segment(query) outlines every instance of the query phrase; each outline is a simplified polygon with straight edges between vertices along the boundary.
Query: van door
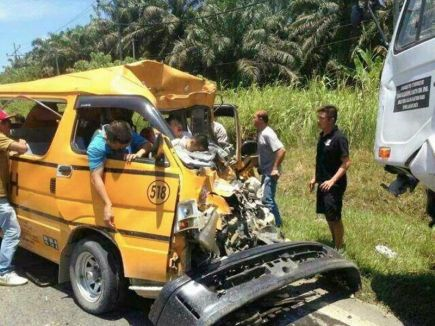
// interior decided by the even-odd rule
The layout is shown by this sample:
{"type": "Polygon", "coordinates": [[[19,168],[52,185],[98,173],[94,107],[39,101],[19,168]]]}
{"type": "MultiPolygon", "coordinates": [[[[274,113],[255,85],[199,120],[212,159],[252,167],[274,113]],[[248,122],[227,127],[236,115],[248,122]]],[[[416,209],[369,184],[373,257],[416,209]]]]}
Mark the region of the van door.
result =
{"type": "Polygon", "coordinates": [[[62,114],[66,103],[65,99],[53,100],[40,99],[36,102],[29,98],[22,97],[10,102],[16,108],[21,108],[24,113],[26,109],[30,108],[24,123],[14,123],[10,133],[13,138],[26,140],[29,148],[28,152],[22,155],[10,155],[10,196],[11,204],[15,207],[22,231],[20,245],[25,248],[55,262],[59,259],[61,247],[60,216],[56,206],[55,198],[52,191],[51,182],[56,173],[56,165],[53,161],[56,149],[56,137],[63,124],[62,114]]]}
{"type": "Polygon", "coordinates": [[[91,227],[105,233],[115,241],[121,253],[126,277],[159,281],[165,281],[179,185],[178,165],[172,160],[169,148],[164,147],[166,160],[162,166],[158,166],[154,159],[145,158],[129,163],[115,157],[107,160],[105,164],[104,183],[111,201],[117,230],[107,227],[103,220],[103,204],[91,186],[89,166],[85,150],[93,131],[89,132],[88,128],[91,123],[87,119],[95,120],[107,108],[115,108],[126,111],[140,107],[140,103],[129,102],[127,96],[121,101],[111,101],[107,95],[102,103],[96,97],[79,100],[76,110],[74,110],[75,122],[70,131],[72,141],[69,147],[70,154],[58,165],[56,179],[56,195],[57,205],[63,217],[71,227],[91,227]]]}

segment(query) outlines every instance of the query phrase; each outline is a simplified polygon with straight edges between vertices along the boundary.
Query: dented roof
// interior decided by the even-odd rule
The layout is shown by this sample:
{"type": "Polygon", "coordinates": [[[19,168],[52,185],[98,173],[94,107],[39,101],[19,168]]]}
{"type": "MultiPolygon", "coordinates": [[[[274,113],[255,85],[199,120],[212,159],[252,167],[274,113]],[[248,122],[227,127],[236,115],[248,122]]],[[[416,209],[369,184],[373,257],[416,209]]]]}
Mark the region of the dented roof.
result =
{"type": "Polygon", "coordinates": [[[203,105],[211,107],[214,103],[216,86],[213,82],[189,74],[155,61],[145,60],[129,64],[107,68],[103,68],[82,72],[67,74],[49,78],[26,82],[0,85],[0,95],[37,95],[75,94],[112,95],[139,95],[145,97],[159,109],[172,109],[185,108],[197,105],[203,105]]]}

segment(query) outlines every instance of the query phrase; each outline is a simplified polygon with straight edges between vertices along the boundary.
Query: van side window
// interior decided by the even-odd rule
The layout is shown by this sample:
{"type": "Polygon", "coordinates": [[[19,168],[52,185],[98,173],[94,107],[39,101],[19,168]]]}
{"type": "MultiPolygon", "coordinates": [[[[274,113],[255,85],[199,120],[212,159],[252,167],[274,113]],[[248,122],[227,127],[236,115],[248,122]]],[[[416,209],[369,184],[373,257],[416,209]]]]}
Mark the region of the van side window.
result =
{"type": "Polygon", "coordinates": [[[24,139],[28,144],[29,149],[26,154],[36,155],[41,156],[46,154],[53,140],[62,116],[66,104],[64,101],[48,100],[39,100],[36,102],[30,99],[19,99],[10,101],[7,105],[9,111],[17,114],[12,120],[11,137],[15,139],[24,139]]]}
{"type": "Polygon", "coordinates": [[[82,154],[86,154],[86,150],[90,143],[94,134],[102,125],[101,120],[101,114],[100,110],[94,109],[77,109],[77,118],[73,137],[72,146],[75,151],[82,154]]]}
{"type": "Polygon", "coordinates": [[[405,9],[399,28],[395,48],[398,51],[406,49],[431,38],[435,37],[435,0],[410,0],[405,9]]]}
{"type": "MultiPolygon", "coordinates": [[[[131,125],[132,130],[136,131],[138,127],[143,127],[144,130],[146,126],[150,127],[149,123],[140,118],[133,119],[133,111],[127,109],[117,108],[91,108],[88,107],[84,108],[77,108],[77,116],[71,144],[74,151],[80,154],[86,155],[87,148],[98,130],[101,130],[102,126],[108,124],[114,120],[120,120],[125,121],[131,125]],[[136,122],[140,121],[140,125],[136,126],[133,121],[134,119],[136,122]]],[[[147,138],[145,131],[141,129],[137,132],[143,131],[142,137],[147,138]]],[[[118,157],[110,157],[117,160],[118,157]]],[[[146,159],[139,159],[139,161],[143,161],[146,159]]],[[[119,159],[123,159],[120,156],[119,159]]]]}

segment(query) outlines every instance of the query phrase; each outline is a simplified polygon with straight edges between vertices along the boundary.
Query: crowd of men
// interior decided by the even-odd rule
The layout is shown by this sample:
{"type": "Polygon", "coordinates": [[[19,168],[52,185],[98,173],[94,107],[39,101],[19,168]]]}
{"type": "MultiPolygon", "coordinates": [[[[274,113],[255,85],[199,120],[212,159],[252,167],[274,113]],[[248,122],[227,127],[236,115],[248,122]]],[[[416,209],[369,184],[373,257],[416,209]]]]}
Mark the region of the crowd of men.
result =
{"type": "MultiPolygon", "coordinates": [[[[347,185],[346,172],[350,165],[348,143],[346,138],[336,125],[337,117],[337,107],[327,104],[317,110],[318,125],[321,130],[317,145],[316,166],[315,173],[309,184],[311,192],[317,183],[317,213],[324,214],[328,223],[336,249],[342,249],[344,230],[341,213],[343,196],[347,185]]],[[[110,155],[120,152],[124,154],[124,159],[129,162],[135,159],[149,154],[156,139],[156,133],[152,127],[145,128],[138,134],[132,127],[131,122],[122,120],[114,120],[103,126],[94,135],[87,149],[88,160],[91,173],[91,184],[104,205],[103,218],[108,227],[115,228],[115,219],[112,209],[112,203],[105,187],[103,175],[105,162],[110,155]]],[[[0,285],[22,285],[28,281],[13,271],[12,260],[20,238],[20,227],[14,210],[8,200],[7,192],[9,180],[8,159],[8,152],[24,153],[29,149],[24,139],[14,140],[10,137],[11,116],[0,109],[0,227],[3,232],[3,238],[0,251],[0,285]]],[[[253,124],[257,132],[257,143],[259,162],[258,170],[260,174],[263,188],[263,203],[274,214],[276,227],[281,227],[283,222],[275,199],[278,181],[281,175],[281,167],[286,151],[275,131],[271,128],[267,111],[259,110],[254,114],[253,124]]],[[[209,150],[209,138],[205,135],[192,135],[189,130],[185,130],[178,118],[168,117],[167,122],[173,134],[174,138],[172,142],[174,146],[179,146],[190,152],[209,150]]],[[[227,132],[222,124],[214,121],[212,127],[216,141],[220,145],[228,142],[227,132]]]]}

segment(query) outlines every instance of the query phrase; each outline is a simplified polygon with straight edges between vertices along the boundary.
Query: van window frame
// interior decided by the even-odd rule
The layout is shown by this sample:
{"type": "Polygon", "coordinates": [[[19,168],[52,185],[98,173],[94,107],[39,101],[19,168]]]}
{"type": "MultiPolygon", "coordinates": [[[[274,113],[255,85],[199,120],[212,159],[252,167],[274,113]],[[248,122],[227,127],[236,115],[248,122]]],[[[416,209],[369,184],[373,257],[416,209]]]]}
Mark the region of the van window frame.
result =
{"type": "MultiPolygon", "coordinates": [[[[65,108],[66,108],[68,104],[68,100],[63,97],[54,97],[36,96],[32,95],[20,94],[21,95],[0,97],[0,101],[6,101],[1,106],[7,109],[9,103],[16,101],[27,101],[31,103],[37,104],[43,107],[48,111],[55,113],[59,116],[59,121],[57,125],[47,149],[43,154],[39,154],[31,152],[27,152],[21,155],[25,155],[35,160],[44,160],[49,153],[55,139],[65,112],[65,108]],[[53,102],[59,105],[60,104],[65,106],[62,111],[55,112],[46,108],[44,102],[53,102]]],[[[32,109],[32,107],[26,114],[25,118],[27,118],[30,113],[32,109]]],[[[33,143],[29,139],[23,138],[29,144],[33,143]]],[[[13,128],[17,130],[24,128],[21,126],[21,128],[13,128]]],[[[16,138],[12,134],[12,138],[15,139],[16,138]]]]}
{"type": "MultiPolygon", "coordinates": [[[[87,155],[86,150],[82,150],[76,147],[76,141],[75,143],[79,119],[79,109],[97,109],[103,107],[117,107],[135,112],[146,119],[157,129],[171,139],[175,138],[174,137],[171,131],[164,121],[161,115],[148,100],[144,97],[133,95],[105,95],[91,96],[86,95],[82,96],[78,96],[74,107],[75,113],[75,119],[70,139],[70,147],[73,152],[79,155],[87,155]]],[[[134,159],[134,162],[155,165],[155,159],[143,158],[134,159]]],[[[116,156],[109,156],[108,159],[123,160],[116,156]]],[[[168,166],[167,161],[164,166],[168,166]]]]}
{"type": "MultiPolygon", "coordinates": [[[[394,54],[398,54],[430,40],[435,38],[435,33],[431,36],[427,37],[423,39],[417,39],[420,37],[422,25],[422,19],[424,14],[424,10],[426,6],[427,0],[421,0],[422,2],[419,15],[419,23],[417,31],[416,30],[415,40],[405,46],[399,47],[398,43],[400,34],[405,23],[405,19],[406,13],[412,1],[417,1],[415,0],[409,0],[406,4],[404,9],[403,9],[401,18],[400,23],[397,30],[393,48],[394,54]]],[[[430,0],[428,1],[434,1],[430,0]]]]}

